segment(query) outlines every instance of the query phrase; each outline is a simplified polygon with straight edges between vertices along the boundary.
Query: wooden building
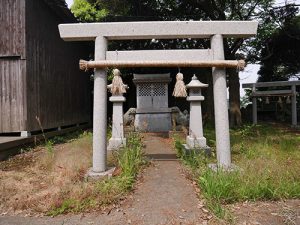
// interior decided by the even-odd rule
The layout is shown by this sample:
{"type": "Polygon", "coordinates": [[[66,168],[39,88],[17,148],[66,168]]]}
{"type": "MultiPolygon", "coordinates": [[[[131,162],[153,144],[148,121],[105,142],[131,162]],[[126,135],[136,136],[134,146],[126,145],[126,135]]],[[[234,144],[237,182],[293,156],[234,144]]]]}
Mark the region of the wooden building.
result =
{"type": "Polygon", "coordinates": [[[68,9],[64,0],[1,0],[0,5],[0,126],[0,134],[26,131],[21,134],[41,130],[40,126],[36,118],[39,118],[43,129],[49,129],[56,128],[89,122],[90,118],[90,79],[88,75],[78,69],[78,62],[79,58],[88,58],[89,47],[81,43],[71,43],[65,42],[60,38],[58,30],[58,24],[77,22],[73,15],[68,9]]]}

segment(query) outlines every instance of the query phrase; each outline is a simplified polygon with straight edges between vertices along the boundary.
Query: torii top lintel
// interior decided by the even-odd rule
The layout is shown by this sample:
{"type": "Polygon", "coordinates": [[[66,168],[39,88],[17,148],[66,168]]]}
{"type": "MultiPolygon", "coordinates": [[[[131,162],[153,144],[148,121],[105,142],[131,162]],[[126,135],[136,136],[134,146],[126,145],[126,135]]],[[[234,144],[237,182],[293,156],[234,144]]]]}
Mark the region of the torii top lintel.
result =
{"type": "Polygon", "coordinates": [[[95,38],[101,36],[111,40],[145,39],[150,39],[154,38],[159,39],[192,38],[210,38],[212,35],[219,34],[224,37],[243,38],[254,36],[257,33],[258,21],[154,21],[152,22],[119,22],[95,23],[60,24],[59,29],[61,37],[66,41],[88,41],[95,40],[95,38]]]}

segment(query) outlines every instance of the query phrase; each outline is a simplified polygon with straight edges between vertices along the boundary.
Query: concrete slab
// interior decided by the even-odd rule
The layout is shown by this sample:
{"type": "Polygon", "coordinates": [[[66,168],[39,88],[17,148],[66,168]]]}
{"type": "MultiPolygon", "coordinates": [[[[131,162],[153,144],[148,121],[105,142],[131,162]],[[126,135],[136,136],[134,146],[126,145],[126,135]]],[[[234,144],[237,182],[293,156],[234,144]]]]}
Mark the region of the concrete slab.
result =
{"type": "MultiPolygon", "coordinates": [[[[18,154],[20,149],[22,146],[26,146],[31,144],[38,140],[43,140],[44,138],[42,134],[37,134],[39,135],[33,135],[29,137],[9,136],[0,136],[0,161],[5,159],[12,155],[18,154]]],[[[61,135],[67,133],[72,132],[79,129],[85,129],[89,127],[91,125],[87,124],[82,125],[70,127],[59,130],[47,132],[45,134],[46,137],[52,137],[57,135],[61,135]]]]}
{"type": "Polygon", "coordinates": [[[23,137],[16,137],[10,136],[8,137],[4,136],[0,136],[0,145],[3,144],[19,140],[26,139],[23,137]]]}

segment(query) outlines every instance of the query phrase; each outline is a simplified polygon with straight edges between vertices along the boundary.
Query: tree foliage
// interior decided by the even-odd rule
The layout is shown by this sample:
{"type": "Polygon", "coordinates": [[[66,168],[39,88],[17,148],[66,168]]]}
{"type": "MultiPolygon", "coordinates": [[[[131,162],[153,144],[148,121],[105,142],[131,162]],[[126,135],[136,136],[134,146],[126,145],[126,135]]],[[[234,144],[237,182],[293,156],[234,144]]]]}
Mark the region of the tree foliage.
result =
{"type": "MultiPolygon", "coordinates": [[[[271,37],[273,33],[285,18],[290,17],[297,12],[297,8],[293,3],[283,8],[274,6],[274,0],[177,0],[88,0],[89,4],[100,10],[106,9],[106,17],[98,17],[93,21],[152,21],[159,20],[163,21],[172,20],[256,20],[259,22],[258,35],[254,38],[246,39],[224,39],[224,43],[225,59],[245,58],[248,62],[261,62],[259,57],[262,53],[262,49],[263,43],[271,37]]],[[[159,40],[137,41],[126,41],[115,44],[112,48],[117,50],[130,49],[139,49],[202,48],[209,48],[211,43],[207,40],[183,39],[185,40],[159,40]]],[[[227,70],[230,102],[231,125],[240,124],[241,120],[240,107],[239,78],[236,70],[227,70]]],[[[72,10],[75,14],[81,7],[74,6],[72,10]]],[[[81,2],[85,0],[77,0],[74,4],[81,2]]],[[[88,15],[84,17],[90,18],[88,15]]],[[[92,13],[92,18],[95,18],[92,13]]]]}
{"type": "MultiPolygon", "coordinates": [[[[245,40],[243,39],[226,39],[224,43],[226,58],[233,59],[242,57],[247,59],[250,62],[259,62],[263,44],[273,35],[274,31],[288,20],[296,15],[298,11],[297,5],[289,4],[283,7],[274,7],[274,0],[210,0],[206,1],[202,0],[142,0],[138,1],[134,0],[75,0],[71,8],[72,11],[79,20],[83,22],[120,21],[151,21],[160,20],[164,21],[169,20],[257,20],[259,23],[258,34],[253,38],[245,40]]],[[[139,48],[184,48],[207,47],[208,43],[197,40],[175,40],[173,41],[148,41],[143,43],[139,48]]],[[[134,43],[129,41],[126,47],[130,47],[134,43]]],[[[120,43],[121,48],[122,50],[122,43],[120,43]]]]}
{"type": "Polygon", "coordinates": [[[265,43],[262,48],[261,57],[262,59],[261,63],[262,65],[259,72],[259,81],[266,81],[287,80],[292,77],[298,74],[299,78],[300,66],[300,16],[296,16],[287,20],[286,20],[282,27],[278,28],[265,43]]]}
{"type": "Polygon", "coordinates": [[[104,18],[108,15],[108,12],[106,8],[99,8],[96,3],[88,2],[85,0],[74,0],[74,2],[72,6],[71,5],[71,10],[74,14],[77,19],[82,22],[92,22],[99,21],[104,18]]]}

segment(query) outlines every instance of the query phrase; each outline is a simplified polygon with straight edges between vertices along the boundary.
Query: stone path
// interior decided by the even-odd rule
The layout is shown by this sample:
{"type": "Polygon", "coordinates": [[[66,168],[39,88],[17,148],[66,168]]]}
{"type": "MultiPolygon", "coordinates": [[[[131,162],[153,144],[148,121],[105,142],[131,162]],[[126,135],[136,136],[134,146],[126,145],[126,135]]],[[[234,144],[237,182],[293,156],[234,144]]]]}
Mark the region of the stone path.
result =
{"type": "Polygon", "coordinates": [[[146,224],[202,224],[207,216],[202,210],[198,208],[199,202],[191,181],[187,180],[182,172],[182,168],[176,157],[175,153],[171,148],[167,140],[154,134],[148,134],[144,142],[146,146],[146,154],[153,159],[153,164],[145,171],[142,182],[138,186],[131,198],[127,199],[123,205],[119,209],[114,209],[108,214],[93,213],[84,216],[78,215],[72,215],[60,216],[53,218],[46,217],[40,218],[25,217],[23,218],[15,216],[13,217],[0,217],[0,224],[6,225],[29,224],[33,225],[38,224],[68,224],[72,225],[79,224],[110,224],[112,225],[135,224],[141,225],[146,224]]]}

